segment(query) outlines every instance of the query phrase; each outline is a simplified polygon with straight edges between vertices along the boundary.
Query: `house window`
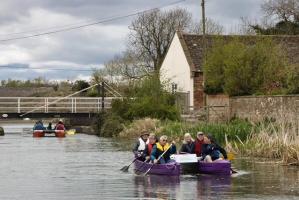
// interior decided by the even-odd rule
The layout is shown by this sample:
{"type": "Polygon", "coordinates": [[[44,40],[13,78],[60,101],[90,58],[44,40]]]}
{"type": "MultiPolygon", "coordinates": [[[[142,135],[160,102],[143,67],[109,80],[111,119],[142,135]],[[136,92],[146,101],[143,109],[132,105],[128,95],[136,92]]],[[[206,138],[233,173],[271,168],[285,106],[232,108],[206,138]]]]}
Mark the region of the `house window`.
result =
{"type": "Polygon", "coordinates": [[[175,83],[170,84],[172,85],[172,94],[175,94],[177,90],[177,84],[175,83]]]}

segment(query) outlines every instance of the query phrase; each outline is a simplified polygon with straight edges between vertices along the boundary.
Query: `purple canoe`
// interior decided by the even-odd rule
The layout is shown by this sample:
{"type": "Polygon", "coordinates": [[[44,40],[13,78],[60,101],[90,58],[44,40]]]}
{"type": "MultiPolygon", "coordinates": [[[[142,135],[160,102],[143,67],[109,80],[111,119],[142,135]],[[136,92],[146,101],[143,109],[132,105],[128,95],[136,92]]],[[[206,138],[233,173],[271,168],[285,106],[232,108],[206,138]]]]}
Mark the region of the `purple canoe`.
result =
{"type": "Polygon", "coordinates": [[[143,173],[147,172],[147,170],[151,168],[151,170],[147,173],[149,174],[160,175],[175,176],[179,176],[180,174],[180,170],[181,168],[179,163],[173,162],[165,164],[158,164],[146,163],[139,160],[136,160],[134,164],[135,164],[135,172],[138,173],[143,173]]]}
{"type": "Polygon", "coordinates": [[[216,161],[215,161],[211,163],[210,163],[199,161],[198,166],[199,173],[206,174],[216,174],[227,175],[231,174],[231,163],[229,161],[225,160],[220,160],[216,161]]]}

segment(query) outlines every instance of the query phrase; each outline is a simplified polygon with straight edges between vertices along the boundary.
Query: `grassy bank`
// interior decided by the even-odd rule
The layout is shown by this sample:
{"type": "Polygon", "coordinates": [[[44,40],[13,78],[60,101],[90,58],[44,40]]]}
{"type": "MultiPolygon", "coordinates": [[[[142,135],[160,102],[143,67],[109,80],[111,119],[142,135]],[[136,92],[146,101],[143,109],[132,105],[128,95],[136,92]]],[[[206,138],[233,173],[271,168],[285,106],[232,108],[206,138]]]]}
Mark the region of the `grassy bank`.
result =
{"type": "Polygon", "coordinates": [[[212,134],[220,144],[224,146],[229,152],[233,152],[241,156],[248,156],[258,158],[267,158],[273,160],[279,160],[284,164],[299,165],[299,144],[298,125],[295,120],[287,119],[274,122],[272,121],[265,121],[257,123],[253,123],[242,120],[234,120],[228,123],[207,123],[201,122],[197,123],[193,123],[174,121],[162,121],[155,119],[146,118],[144,119],[136,120],[124,126],[123,130],[119,133],[119,137],[128,139],[137,138],[142,130],[146,129],[159,135],[168,135],[172,141],[173,140],[179,143],[183,140],[183,134],[189,132],[195,139],[196,131],[202,131],[209,134],[212,134]]]}

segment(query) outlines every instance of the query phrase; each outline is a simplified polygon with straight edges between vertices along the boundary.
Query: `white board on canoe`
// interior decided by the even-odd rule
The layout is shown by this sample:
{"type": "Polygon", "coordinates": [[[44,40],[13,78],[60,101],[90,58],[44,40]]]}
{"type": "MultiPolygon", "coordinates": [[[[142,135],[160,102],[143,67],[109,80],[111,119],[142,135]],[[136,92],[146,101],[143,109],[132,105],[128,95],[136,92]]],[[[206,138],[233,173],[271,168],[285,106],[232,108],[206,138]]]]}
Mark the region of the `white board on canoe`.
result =
{"type": "Polygon", "coordinates": [[[170,157],[176,161],[176,162],[181,163],[194,163],[198,162],[198,157],[197,159],[196,154],[175,154],[170,157]]]}

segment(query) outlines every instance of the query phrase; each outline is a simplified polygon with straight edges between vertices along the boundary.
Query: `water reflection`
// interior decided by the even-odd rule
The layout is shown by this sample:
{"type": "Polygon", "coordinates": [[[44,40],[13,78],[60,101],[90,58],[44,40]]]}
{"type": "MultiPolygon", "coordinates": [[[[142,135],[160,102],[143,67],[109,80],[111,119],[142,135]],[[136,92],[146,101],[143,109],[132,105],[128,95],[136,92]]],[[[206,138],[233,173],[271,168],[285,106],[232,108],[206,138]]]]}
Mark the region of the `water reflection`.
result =
{"type": "Polygon", "coordinates": [[[231,188],[232,180],[231,182],[232,177],[230,176],[225,176],[205,175],[200,175],[198,176],[197,185],[195,191],[197,194],[197,199],[204,199],[207,197],[214,198],[227,195],[231,193],[231,188]]]}
{"type": "Polygon", "coordinates": [[[134,177],[134,181],[136,189],[136,197],[144,198],[142,197],[148,198],[169,199],[175,199],[175,193],[172,191],[176,191],[176,188],[179,187],[180,179],[178,176],[161,176],[153,175],[145,176],[141,175],[137,175],[134,177]]]}

